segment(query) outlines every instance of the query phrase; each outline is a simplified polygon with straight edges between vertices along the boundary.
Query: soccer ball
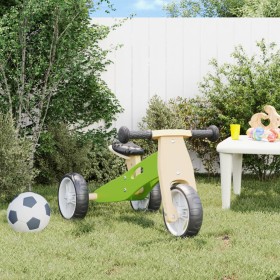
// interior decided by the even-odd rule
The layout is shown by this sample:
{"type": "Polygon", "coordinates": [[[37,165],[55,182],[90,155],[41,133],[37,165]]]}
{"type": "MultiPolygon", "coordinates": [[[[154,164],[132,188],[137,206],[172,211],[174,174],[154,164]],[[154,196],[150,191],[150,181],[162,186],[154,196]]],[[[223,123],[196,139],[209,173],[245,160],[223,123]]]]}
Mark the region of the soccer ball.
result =
{"type": "Polygon", "coordinates": [[[37,232],[42,230],[48,225],[50,218],[50,207],[48,203],[45,198],[38,194],[31,192],[25,192],[17,196],[9,205],[7,211],[7,219],[9,224],[15,231],[20,232],[37,232]]]}

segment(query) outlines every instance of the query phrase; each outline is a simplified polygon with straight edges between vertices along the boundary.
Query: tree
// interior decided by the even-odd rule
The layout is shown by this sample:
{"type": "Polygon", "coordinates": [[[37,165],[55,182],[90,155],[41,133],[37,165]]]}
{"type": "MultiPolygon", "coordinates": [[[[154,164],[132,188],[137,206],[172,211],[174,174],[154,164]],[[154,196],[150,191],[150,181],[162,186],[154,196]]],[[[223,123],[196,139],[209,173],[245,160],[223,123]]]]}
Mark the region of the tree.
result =
{"type": "Polygon", "coordinates": [[[4,113],[11,113],[15,122],[16,130],[19,136],[28,135],[32,137],[31,164],[33,161],[34,155],[41,133],[44,129],[46,122],[63,121],[69,124],[74,124],[78,127],[84,127],[99,120],[104,120],[107,128],[114,119],[115,114],[121,111],[120,105],[113,94],[102,80],[100,74],[110,62],[106,60],[107,52],[98,47],[98,42],[107,36],[109,28],[90,24],[89,12],[97,7],[89,0],[50,0],[46,1],[32,0],[20,0],[7,9],[0,3],[3,15],[0,21],[0,111],[4,113]]]}
{"type": "Polygon", "coordinates": [[[234,17],[238,16],[238,12],[240,8],[244,5],[244,0],[226,0],[222,1],[218,0],[181,0],[179,1],[174,1],[170,3],[163,6],[163,9],[166,10],[168,15],[172,17],[234,17]]]}
{"type": "Polygon", "coordinates": [[[225,1],[217,0],[181,0],[179,1],[174,1],[170,3],[163,6],[163,9],[166,10],[168,15],[172,17],[279,17],[280,13],[280,4],[278,0],[223,0],[225,1]]]}
{"type": "Polygon", "coordinates": [[[244,4],[241,8],[240,11],[240,15],[244,17],[279,17],[280,15],[280,2],[277,0],[245,0],[244,4]]]}
{"type": "Polygon", "coordinates": [[[11,7],[16,5],[16,0],[8,0],[10,1],[4,0],[0,0],[0,17],[2,17],[11,7]]]}

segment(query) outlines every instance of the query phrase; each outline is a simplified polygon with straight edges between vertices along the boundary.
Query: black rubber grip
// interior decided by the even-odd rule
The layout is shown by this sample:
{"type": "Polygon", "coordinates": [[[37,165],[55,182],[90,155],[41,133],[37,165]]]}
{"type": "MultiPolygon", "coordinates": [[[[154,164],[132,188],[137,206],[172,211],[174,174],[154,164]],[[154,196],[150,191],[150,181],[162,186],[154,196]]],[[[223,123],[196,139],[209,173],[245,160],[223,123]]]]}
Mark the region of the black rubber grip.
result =
{"type": "Polygon", "coordinates": [[[118,140],[122,143],[126,143],[131,139],[152,139],[152,131],[130,131],[126,126],[125,128],[124,126],[120,128],[118,132],[118,140]]]}
{"type": "Polygon", "coordinates": [[[207,130],[191,130],[192,136],[192,138],[207,138],[211,141],[213,142],[217,140],[218,140],[219,136],[219,130],[215,125],[211,125],[207,130]]]}

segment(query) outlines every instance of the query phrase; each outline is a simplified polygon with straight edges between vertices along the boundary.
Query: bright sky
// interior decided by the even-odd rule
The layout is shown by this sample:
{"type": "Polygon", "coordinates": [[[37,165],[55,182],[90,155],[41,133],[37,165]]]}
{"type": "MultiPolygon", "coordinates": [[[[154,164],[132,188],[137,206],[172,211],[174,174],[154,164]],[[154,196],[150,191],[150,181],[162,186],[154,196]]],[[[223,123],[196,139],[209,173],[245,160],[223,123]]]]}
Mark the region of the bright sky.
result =
{"type": "Polygon", "coordinates": [[[166,13],[162,8],[164,3],[172,2],[172,0],[113,0],[109,1],[111,2],[116,10],[117,11],[111,11],[110,14],[106,13],[104,8],[92,14],[93,17],[128,17],[132,14],[135,14],[135,17],[166,17],[166,13]]]}

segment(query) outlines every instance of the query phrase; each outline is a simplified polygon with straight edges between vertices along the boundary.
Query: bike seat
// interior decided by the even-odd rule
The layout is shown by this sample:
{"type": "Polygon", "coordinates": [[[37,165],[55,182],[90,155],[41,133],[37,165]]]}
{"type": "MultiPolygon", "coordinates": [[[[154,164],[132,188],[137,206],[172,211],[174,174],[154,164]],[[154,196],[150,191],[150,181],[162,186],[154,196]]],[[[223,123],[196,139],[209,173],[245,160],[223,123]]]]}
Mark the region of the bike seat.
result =
{"type": "Polygon", "coordinates": [[[137,145],[132,142],[128,142],[124,144],[118,141],[116,141],[112,143],[112,148],[114,151],[123,155],[129,156],[130,155],[143,155],[144,153],[144,149],[137,145]]]}

